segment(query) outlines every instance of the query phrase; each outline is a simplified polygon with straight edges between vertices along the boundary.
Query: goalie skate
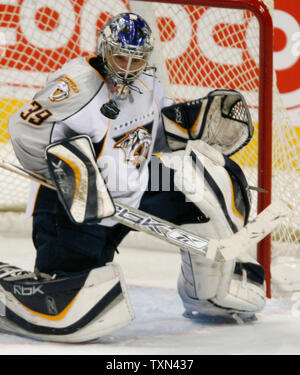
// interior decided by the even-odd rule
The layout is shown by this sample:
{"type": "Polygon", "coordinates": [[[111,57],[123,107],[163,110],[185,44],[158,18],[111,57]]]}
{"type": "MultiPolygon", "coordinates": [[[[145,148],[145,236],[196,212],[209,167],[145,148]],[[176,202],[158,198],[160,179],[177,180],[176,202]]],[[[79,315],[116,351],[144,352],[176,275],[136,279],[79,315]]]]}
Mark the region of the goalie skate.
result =
{"type": "Polygon", "coordinates": [[[55,279],[43,274],[38,276],[7,264],[0,263],[0,329],[6,332],[41,340],[74,343],[90,341],[110,333],[127,325],[135,318],[127,294],[120,268],[115,264],[110,263],[103,267],[69,277],[55,279]]]}
{"type": "Polygon", "coordinates": [[[204,316],[220,317],[225,318],[230,318],[234,320],[237,324],[242,324],[253,321],[257,320],[255,313],[249,312],[238,312],[232,309],[228,308],[223,308],[214,304],[209,300],[200,300],[189,295],[186,290],[183,286],[184,282],[182,275],[180,275],[178,282],[178,291],[182,301],[185,310],[182,315],[186,318],[191,319],[198,319],[204,316]]]}

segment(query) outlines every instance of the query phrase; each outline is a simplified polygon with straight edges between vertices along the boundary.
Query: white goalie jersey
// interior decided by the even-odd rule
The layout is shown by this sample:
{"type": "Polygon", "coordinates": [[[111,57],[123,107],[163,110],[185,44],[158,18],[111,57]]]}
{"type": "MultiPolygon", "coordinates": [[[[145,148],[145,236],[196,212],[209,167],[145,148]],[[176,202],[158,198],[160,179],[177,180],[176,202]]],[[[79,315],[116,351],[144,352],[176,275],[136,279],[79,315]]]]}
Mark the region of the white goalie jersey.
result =
{"type": "MultiPolygon", "coordinates": [[[[14,150],[21,164],[26,168],[49,178],[49,173],[45,159],[45,148],[51,143],[77,135],[86,135],[91,138],[96,152],[97,162],[112,198],[117,199],[133,207],[138,207],[142,196],[147,187],[148,179],[148,166],[158,131],[161,132],[161,107],[172,104],[169,99],[165,98],[163,88],[157,78],[143,74],[135,83],[135,87],[126,99],[118,102],[119,114],[116,119],[111,119],[104,116],[101,111],[102,106],[111,99],[111,94],[103,78],[97,57],[80,57],[70,61],[49,77],[45,88],[36,94],[32,101],[23,106],[10,120],[9,129],[14,150]]],[[[33,212],[38,185],[33,183],[27,213],[33,212]]],[[[109,219],[104,219],[101,224],[110,226],[115,223],[109,219]]]]}

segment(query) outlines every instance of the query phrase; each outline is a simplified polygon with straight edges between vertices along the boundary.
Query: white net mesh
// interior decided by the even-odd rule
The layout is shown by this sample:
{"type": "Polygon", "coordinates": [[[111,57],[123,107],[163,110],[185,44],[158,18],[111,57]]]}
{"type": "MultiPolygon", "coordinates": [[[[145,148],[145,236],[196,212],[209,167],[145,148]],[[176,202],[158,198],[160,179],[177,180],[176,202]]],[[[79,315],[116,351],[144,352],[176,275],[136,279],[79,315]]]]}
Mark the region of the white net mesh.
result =
{"type": "MultiPolygon", "coordinates": [[[[72,0],[67,1],[61,0],[7,0],[0,3],[0,30],[6,42],[1,46],[0,97],[0,158],[16,162],[8,140],[7,123],[10,116],[25,102],[31,99],[35,92],[42,87],[48,73],[58,68],[67,61],[79,55],[95,54],[97,31],[107,19],[120,12],[130,9],[139,13],[151,24],[156,41],[156,52],[152,60],[158,65],[158,74],[165,86],[168,95],[177,100],[188,100],[201,97],[216,88],[233,88],[243,93],[250,108],[255,128],[254,138],[249,145],[235,156],[246,172],[250,185],[257,185],[258,136],[259,128],[258,120],[259,68],[259,24],[254,14],[247,10],[177,5],[164,3],[120,0],[72,0]]],[[[292,204],[294,209],[292,217],[274,235],[275,244],[273,254],[293,252],[298,253],[300,210],[299,193],[299,138],[284,109],[274,81],[273,144],[273,199],[280,196],[292,204]]],[[[28,191],[28,182],[0,169],[0,211],[21,211],[25,208],[28,191]]],[[[256,194],[253,194],[253,215],[256,211],[256,194]]],[[[272,0],[267,4],[272,9],[272,0]]]]}
{"type": "MultiPolygon", "coordinates": [[[[217,88],[229,88],[238,90],[244,95],[249,106],[255,128],[254,138],[249,145],[233,157],[244,168],[250,185],[257,186],[258,166],[258,136],[260,128],[258,122],[259,94],[259,38],[260,30],[258,20],[252,12],[245,10],[210,8],[198,6],[188,6],[153,3],[150,10],[146,13],[159,43],[158,53],[154,58],[158,63],[161,76],[169,96],[181,100],[192,100],[205,95],[210,91],[217,88]]],[[[291,124],[277,89],[275,78],[273,78],[273,138],[272,167],[272,200],[280,197],[293,206],[293,214],[274,234],[272,238],[272,256],[285,255],[300,255],[299,235],[300,219],[300,199],[297,193],[300,184],[299,177],[299,158],[300,154],[299,137],[295,129],[291,124]]],[[[256,214],[257,194],[253,193],[253,199],[252,216],[256,214]]],[[[145,5],[138,2],[134,2],[137,11],[145,11],[145,5]]],[[[273,1],[269,0],[264,2],[272,13],[273,1]]]]}

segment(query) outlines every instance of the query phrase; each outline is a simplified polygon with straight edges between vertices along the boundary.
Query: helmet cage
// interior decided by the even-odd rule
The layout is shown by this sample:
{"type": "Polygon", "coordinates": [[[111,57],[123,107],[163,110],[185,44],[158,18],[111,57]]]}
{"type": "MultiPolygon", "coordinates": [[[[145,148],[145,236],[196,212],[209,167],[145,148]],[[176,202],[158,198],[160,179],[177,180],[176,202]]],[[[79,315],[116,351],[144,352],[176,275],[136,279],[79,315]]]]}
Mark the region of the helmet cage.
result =
{"type": "Polygon", "coordinates": [[[122,84],[129,84],[134,82],[143,71],[147,65],[150,54],[149,52],[138,51],[129,47],[128,48],[124,48],[121,46],[112,42],[108,42],[103,45],[102,56],[105,56],[104,62],[106,65],[107,69],[116,82],[122,84]],[[119,62],[123,56],[127,59],[127,65],[125,69],[123,64],[118,63],[119,62]]]}
{"type": "Polygon", "coordinates": [[[115,85],[122,85],[127,86],[133,83],[140,75],[146,67],[153,48],[153,42],[151,34],[151,30],[144,20],[139,16],[132,14],[120,14],[109,22],[104,27],[100,32],[98,40],[97,53],[102,57],[105,68],[108,75],[108,79],[112,80],[115,85]],[[138,43],[134,44],[127,43],[126,36],[126,31],[123,35],[123,30],[128,26],[126,23],[126,17],[129,17],[130,23],[133,20],[137,20],[142,27],[139,31],[142,35],[142,43],[139,39],[138,43]],[[123,56],[125,58],[127,63],[125,68],[124,66],[124,59],[122,65],[120,62],[123,56]]]}

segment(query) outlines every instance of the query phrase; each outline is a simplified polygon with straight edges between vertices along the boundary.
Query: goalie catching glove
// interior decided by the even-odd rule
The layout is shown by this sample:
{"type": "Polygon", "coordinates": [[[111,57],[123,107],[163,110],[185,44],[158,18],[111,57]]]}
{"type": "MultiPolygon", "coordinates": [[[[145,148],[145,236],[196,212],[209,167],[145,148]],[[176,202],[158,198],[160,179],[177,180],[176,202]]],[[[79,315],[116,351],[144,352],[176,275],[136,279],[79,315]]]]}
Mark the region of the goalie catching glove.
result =
{"type": "Polygon", "coordinates": [[[51,177],[57,189],[59,199],[72,221],[76,223],[97,223],[103,218],[114,215],[115,211],[115,207],[101,175],[95,160],[95,156],[91,141],[88,136],[78,136],[49,145],[46,150],[46,158],[51,177]]]}
{"type": "Polygon", "coordinates": [[[222,152],[225,155],[230,156],[249,143],[253,135],[253,126],[250,113],[245,100],[239,92],[232,90],[216,90],[211,92],[204,98],[183,103],[179,103],[162,109],[162,115],[165,132],[169,148],[173,151],[184,149],[188,140],[193,140],[200,139],[222,152]]]}

